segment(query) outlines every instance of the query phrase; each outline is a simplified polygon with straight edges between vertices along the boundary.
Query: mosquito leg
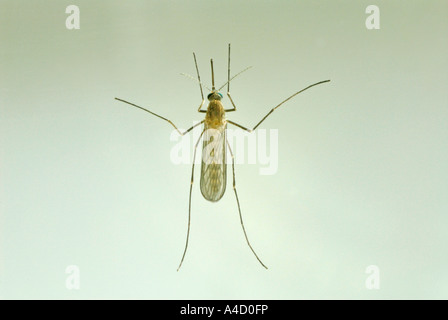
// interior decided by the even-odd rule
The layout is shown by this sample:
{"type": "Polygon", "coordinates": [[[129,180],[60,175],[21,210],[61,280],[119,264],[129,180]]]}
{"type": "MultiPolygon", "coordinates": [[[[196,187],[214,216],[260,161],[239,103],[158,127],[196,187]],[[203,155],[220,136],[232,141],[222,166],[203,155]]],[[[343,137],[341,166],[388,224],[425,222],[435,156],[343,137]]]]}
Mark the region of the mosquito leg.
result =
{"type": "Polygon", "coordinates": [[[194,178],[194,170],[196,153],[198,145],[205,130],[204,129],[199,137],[194,149],[193,160],[192,169],[191,180],[189,196],[189,205],[188,220],[187,233],[185,246],[181,261],[177,269],[178,272],[181,267],[187,250],[189,239],[190,228],[191,216],[191,204],[192,190],[194,178]]]}
{"type": "Polygon", "coordinates": [[[228,96],[231,103],[233,107],[234,108],[229,109],[225,109],[225,112],[229,112],[236,111],[236,107],[230,94],[230,55],[231,47],[229,42],[228,49],[228,73],[227,90],[227,96],[228,96]]]}
{"type": "Polygon", "coordinates": [[[237,110],[232,98],[229,91],[228,93],[227,91],[227,95],[233,107],[234,108],[228,109],[223,110],[226,112],[232,112],[237,110]]]}
{"type": "Polygon", "coordinates": [[[242,217],[240,205],[237,193],[236,186],[235,177],[234,156],[230,147],[228,140],[226,140],[227,145],[229,149],[232,160],[232,164],[233,182],[233,188],[235,195],[237,203],[240,220],[243,232],[248,245],[251,250],[259,262],[264,268],[268,269],[263,263],[257,255],[250,243],[245,229],[242,217]]]}
{"type": "Polygon", "coordinates": [[[325,83],[331,81],[329,80],[324,80],[326,81],[321,81],[313,84],[295,93],[286,99],[284,100],[272,109],[255,125],[253,129],[248,129],[236,123],[229,120],[226,121],[240,128],[249,132],[251,132],[255,130],[262,122],[278,108],[283,104],[291,99],[300,93],[314,86],[325,83]]]}
{"type": "Polygon", "coordinates": [[[229,42],[228,49],[228,73],[227,90],[227,96],[228,96],[231,103],[233,107],[233,108],[224,110],[225,112],[229,112],[236,111],[236,107],[230,94],[230,56],[231,46],[229,42]]]}
{"type": "Polygon", "coordinates": [[[195,53],[193,53],[193,54],[195,65],[196,70],[199,84],[200,88],[201,95],[202,101],[198,109],[198,112],[204,113],[207,111],[201,109],[205,101],[203,93],[203,90],[200,78],[197,61],[195,53]]]}
{"type": "Polygon", "coordinates": [[[233,107],[233,108],[223,110],[226,112],[231,112],[236,111],[236,107],[230,94],[230,81],[236,77],[240,74],[251,68],[252,67],[248,67],[237,74],[231,78],[230,77],[230,56],[231,46],[229,42],[228,49],[228,81],[222,86],[218,89],[221,90],[226,84],[227,86],[227,95],[233,107]]]}
{"type": "Polygon", "coordinates": [[[241,129],[242,129],[250,133],[254,130],[249,129],[245,127],[230,120],[226,120],[227,122],[240,128],[241,129]]]}
{"type": "Polygon", "coordinates": [[[140,109],[149,113],[157,117],[166,121],[172,125],[178,133],[182,136],[191,131],[192,129],[201,124],[205,121],[204,120],[194,125],[190,128],[184,132],[182,133],[170,120],[163,117],[149,110],[132,103],[125,100],[118,98],[114,98],[117,100],[123,102],[140,109]]]}
{"type": "Polygon", "coordinates": [[[329,80],[324,80],[326,81],[321,81],[313,84],[295,93],[280,103],[264,116],[252,130],[253,131],[272,113],[283,104],[291,99],[300,93],[314,86],[325,83],[331,81],[329,80]]]}
{"type": "Polygon", "coordinates": [[[204,104],[205,100],[202,100],[202,101],[198,109],[198,112],[202,113],[206,113],[208,111],[204,110],[201,110],[204,104]]]}
{"type": "Polygon", "coordinates": [[[230,90],[230,52],[231,46],[229,42],[228,49],[228,73],[227,90],[227,94],[229,94],[230,90]]]}
{"type": "MultiPolygon", "coordinates": [[[[233,107],[234,108],[229,109],[225,109],[226,112],[229,112],[236,111],[236,107],[230,94],[230,91],[227,91],[227,95],[229,98],[233,107]]],[[[218,91],[222,89],[225,85],[230,83],[230,81],[237,77],[237,76],[251,68],[251,67],[252,66],[248,67],[232,77],[231,79],[227,81],[227,83],[222,86],[218,91]]]]}

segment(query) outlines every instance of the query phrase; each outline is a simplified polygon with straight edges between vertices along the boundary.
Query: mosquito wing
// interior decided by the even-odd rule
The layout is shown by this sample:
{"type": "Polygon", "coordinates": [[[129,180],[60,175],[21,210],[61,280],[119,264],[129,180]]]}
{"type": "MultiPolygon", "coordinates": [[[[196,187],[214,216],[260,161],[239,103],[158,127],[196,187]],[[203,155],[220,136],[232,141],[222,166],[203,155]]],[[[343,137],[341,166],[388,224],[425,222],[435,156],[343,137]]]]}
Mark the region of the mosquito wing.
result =
{"type": "Polygon", "coordinates": [[[206,127],[203,136],[203,140],[202,161],[200,186],[201,192],[205,199],[214,202],[219,201],[225,193],[226,185],[226,126],[224,125],[216,129],[206,127]]]}

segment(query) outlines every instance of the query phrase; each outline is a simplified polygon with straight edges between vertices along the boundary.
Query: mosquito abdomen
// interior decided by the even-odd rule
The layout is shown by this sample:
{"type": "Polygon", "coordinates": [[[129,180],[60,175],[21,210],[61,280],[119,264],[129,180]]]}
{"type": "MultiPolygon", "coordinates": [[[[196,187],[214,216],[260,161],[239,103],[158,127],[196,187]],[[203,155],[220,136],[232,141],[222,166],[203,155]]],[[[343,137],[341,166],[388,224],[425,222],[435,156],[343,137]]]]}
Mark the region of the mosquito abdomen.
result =
{"type": "Polygon", "coordinates": [[[201,172],[200,187],[202,194],[206,200],[214,202],[219,201],[225,193],[226,185],[226,128],[225,124],[220,127],[213,128],[207,125],[206,123],[204,128],[201,172]]]}

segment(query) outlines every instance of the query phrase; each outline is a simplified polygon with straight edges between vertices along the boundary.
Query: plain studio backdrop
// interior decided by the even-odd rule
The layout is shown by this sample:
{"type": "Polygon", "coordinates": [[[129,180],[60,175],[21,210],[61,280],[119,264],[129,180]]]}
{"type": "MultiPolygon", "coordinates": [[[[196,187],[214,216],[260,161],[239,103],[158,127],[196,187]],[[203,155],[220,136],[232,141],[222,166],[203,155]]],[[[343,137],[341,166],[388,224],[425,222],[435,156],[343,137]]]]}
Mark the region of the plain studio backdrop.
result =
{"type": "MultiPolygon", "coordinates": [[[[304,298],[401,299],[448,299],[447,211],[448,207],[448,26],[446,1],[377,1],[379,29],[367,29],[369,1],[0,1],[0,299],[106,299],[110,298],[181,299],[300,299],[304,298]],[[232,45],[232,75],[251,65],[254,67],[231,82],[231,92],[238,109],[227,118],[251,128],[273,107],[293,93],[313,83],[330,78],[331,82],[312,88],[283,105],[259,127],[267,132],[278,130],[278,168],[274,174],[260,175],[264,163],[236,164],[236,181],[246,228],[253,247],[269,269],[262,268],[244,241],[229,171],[227,191],[222,200],[214,204],[203,199],[199,189],[200,166],[196,167],[192,201],[192,219],[189,249],[180,272],[176,272],[185,245],[191,164],[175,164],[170,155],[177,142],[170,139],[173,128],[162,120],[113,99],[119,97],[151,109],[185,129],[205,116],[197,112],[201,98],[198,84],[179,73],[196,76],[192,52],[196,53],[203,84],[211,86],[210,58],[214,58],[216,84],[226,82],[228,42],[232,45]],[[80,29],[67,29],[68,5],[76,5],[80,12],[80,29]]],[[[224,92],[224,106],[230,104],[224,92]]]]}

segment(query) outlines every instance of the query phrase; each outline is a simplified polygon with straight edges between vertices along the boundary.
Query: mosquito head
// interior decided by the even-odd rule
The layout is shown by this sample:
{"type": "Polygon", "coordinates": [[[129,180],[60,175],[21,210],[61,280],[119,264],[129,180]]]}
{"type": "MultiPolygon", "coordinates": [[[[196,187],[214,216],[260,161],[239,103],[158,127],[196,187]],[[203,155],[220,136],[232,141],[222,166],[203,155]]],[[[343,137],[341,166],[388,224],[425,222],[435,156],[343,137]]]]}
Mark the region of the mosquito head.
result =
{"type": "Polygon", "coordinates": [[[221,93],[215,90],[213,91],[209,94],[208,93],[207,99],[210,101],[216,100],[220,101],[223,97],[221,93]]]}

